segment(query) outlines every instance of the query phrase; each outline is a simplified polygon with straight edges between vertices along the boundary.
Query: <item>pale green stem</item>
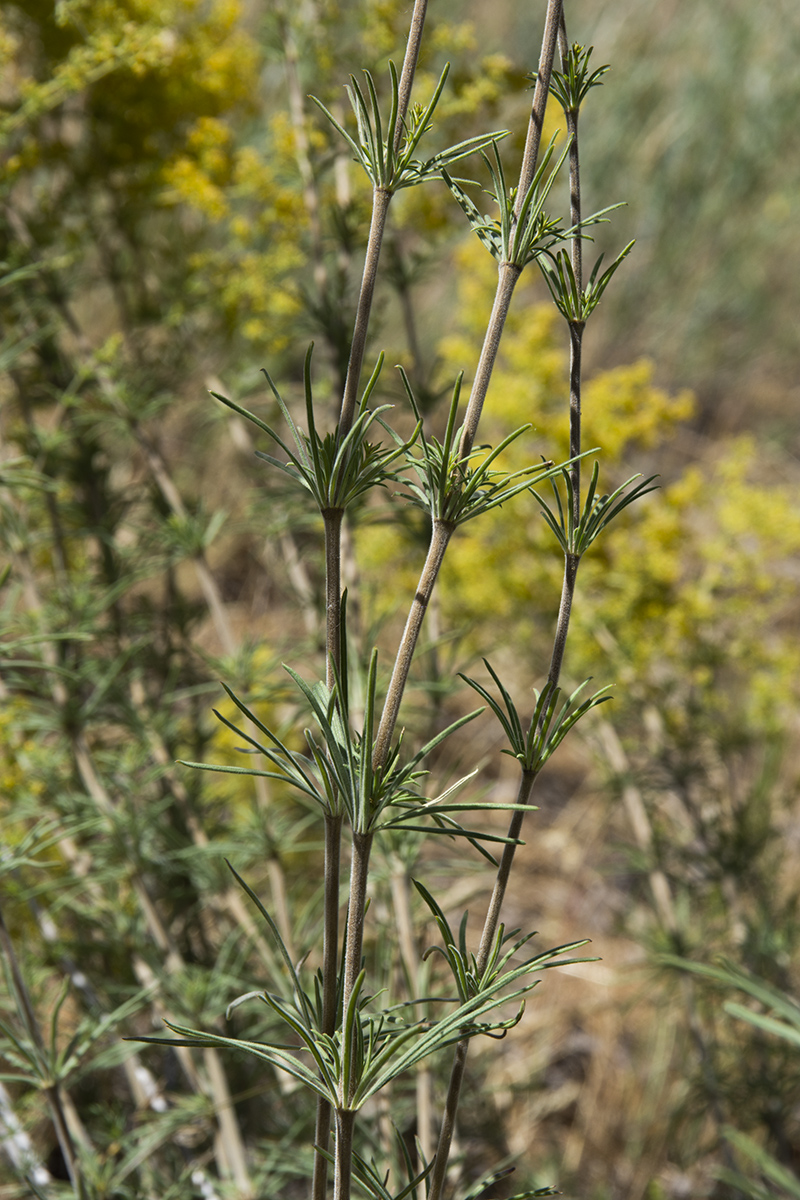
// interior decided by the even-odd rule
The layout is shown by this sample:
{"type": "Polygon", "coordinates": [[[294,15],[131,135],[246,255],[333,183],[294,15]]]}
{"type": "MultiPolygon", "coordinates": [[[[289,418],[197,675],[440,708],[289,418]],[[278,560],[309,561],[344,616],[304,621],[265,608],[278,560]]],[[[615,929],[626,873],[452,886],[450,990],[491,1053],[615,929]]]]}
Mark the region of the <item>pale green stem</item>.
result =
{"type": "Polygon", "coordinates": [[[334,1200],[350,1200],[351,1194],[353,1141],[355,1117],[355,1112],[348,1109],[337,1110],[336,1119],[335,1162],[334,1173],[334,1200]]]}
{"type": "Polygon", "coordinates": [[[449,522],[437,520],[433,522],[430,546],[409,613],[395,663],[382,714],[373,754],[373,766],[377,770],[383,767],[387,760],[404,690],[421,627],[446,550],[455,527],[449,522]]]}
{"type": "Polygon", "coordinates": [[[338,435],[340,440],[344,439],[351,429],[355,416],[358,388],[366,346],[372,304],[384,231],[391,195],[386,189],[376,187],[373,191],[373,208],[364,266],[339,422],[338,435]]]}
{"type": "Polygon", "coordinates": [[[466,412],[459,449],[460,458],[465,459],[470,453],[473,446],[510,305],[516,283],[521,273],[521,267],[505,262],[499,265],[497,288],[466,412]]]}
{"type": "MultiPolygon", "coordinates": [[[[387,215],[392,193],[383,188],[374,187],[372,215],[346,379],[340,414],[338,436],[342,440],[350,430],[354,421],[359,383],[365,351],[375,285],[387,215]]],[[[414,6],[404,62],[398,87],[398,117],[394,140],[395,150],[400,146],[417,63],[428,0],[417,0],[414,6]]]]}
{"type": "MultiPolygon", "coordinates": [[[[345,962],[343,996],[343,1011],[346,1012],[361,965],[367,887],[369,875],[369,862],[373,838],[373,833],[353,832],[350,890],[348,909],[348,924],[345,951],[345,962]]],[[[347,1103],[352,1099],[352,1094],[344,1098],[347,1103]]],[[[356,1082],[354,1078],[351,1085],[351,1093],[356,1082]]]]}
{"type": "MultiPolygon", "coordinates": [[[[549,0],[541,53],[515,207],[515,221],[525,194],[532,182],[536,168],[553,64],[562,16],[562,0],[549,0]]],[[[471,451],[513,290],[522,268],[514,267],[515,275],[510,274],[511,264],[503,263],[500,267],[500,278],[475,384],[480,379],[480,389],[473,385],[460,446],[462,457],[471,451]],[[503,278],[504,267],[509,274],[503,278]]],[[[441,1200],[462,1082],[466,1065],[469,1043],[466,1038],[456,1046],[433,1171],[429,1181],[428,1200],[441,1200]]],[[[499,916],[515,851],[514,843],[505,845],[481,941],[479,963],[484,969],[499,921],[499,916]]],[[[535,777],[534,773],[523,771],[517,803],[528,805],[535,777]]],[[[510,823],[509,837],[518,838],[524,812],[515,812],[510,823]]]]}
{"type": "MultiPolygon", "coordinates": [[[[341,842],[343,818],[341,814],[325,813],[324,906],[323,925],[323,999],[322,1032],[332,1036],[336,1027],[337,1010],[339,903],[341,842]]],[[[312,1200],[324,1200],[327,1194],[328,1162],[323,1151],[327,1151],[330,1137],[331,1107],[329,1100],[319,1097],[317,1101],[315,1128],[315,1150],[312,1186],[312,1200]]]]}

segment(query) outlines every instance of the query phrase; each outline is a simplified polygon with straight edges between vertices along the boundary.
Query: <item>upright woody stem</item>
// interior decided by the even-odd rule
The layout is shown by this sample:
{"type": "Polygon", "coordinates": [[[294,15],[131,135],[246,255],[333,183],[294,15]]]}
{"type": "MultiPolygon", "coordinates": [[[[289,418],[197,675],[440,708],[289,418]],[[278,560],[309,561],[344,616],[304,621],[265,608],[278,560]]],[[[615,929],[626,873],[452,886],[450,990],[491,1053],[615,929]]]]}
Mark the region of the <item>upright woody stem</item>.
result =
{"type": "MultiPolygon", "coordinates": [[[[388,211],[392,193],[383,188],[375,187],[373,191],[373,208],[364,266],[339,422],[338,437],[342,440],[351,429],[355,414],[359,382],[362,369],[378,267],[388,211]]],[[[402,71],[398,86],[398,116],[394,139],[395,151],[401,142],[418,59],[428,0],[416,0],[413,11],[402,71]]]]}
{"type": "Polygon", "coordinates": [[[445,553],[454,529],[451,523],[438,520],[433,523],[430,546],[408,617],[397,655],[383,710],[373,753],[373,767],[377,770],[384,766],[387,760],[404,690],[421,627],[445,553]]]}
{"type": "MultiPolygon", "coordinates": [[[[460,448],[462,458],[467,456],[472,450],[493,367],[514,289],[522,268],[514,263],[500,263],[497,290],[465,418],[460,448]]],[[[549,0],[539,64],[515,204],[514,223],[518,221],[522,202],[533,180],[536,169],[554,59],[562,13],[562,0],[549,0]]]]}
{"type": "MultiPolygon", "coordinates": [[[[471,452],[510,301],[521,269],[510,263],[501,263],[495,300],[465,419],[460,448],[462,456],[471,452]]],[[[562,0],[549,0],[533,102],[517,193],[515,220],[535,173],[553,65],[562,17],[562,0]]],[[[460,1095],[468,1054],[469,1041],[465,1039],[456,1045],[434,1165],[429,1181],[428,1200],[441,1200],[460,1095]]],[[[499,923],[499,918],[516,846],[511,842],[504,847],[481,940],[478,963],[479,969],[484,971],[499,923]]],[[[523,771],[516,803],[528,805],[535,780],[535,772],[523,771]]],[[[509,837],[517,839],[521,828],[524,812],[515,812],[510,823],[509,837]]]]}
{"type": "MultiPolygon", "coordinates": [[[[392,193],[385,188],[373,188],[373,209],[338,426],[338,439],[343,440],[351,429],[354,421],[380,255],[392,193]]],[[[325,1033],[334,1033],[337,1014],[338,960],[338,911],[342,818],[331,813],[325,820],[325,893],[326,911],[323,956],[323,1024],[325,1033]]],[[[345,954],[344,1005],[345,1011],[360,967],[371,837],[354,834],[348,914],[348,939],[345,954]]],[[[341,510],[324,513],[326,538],[326,615],[327,683],[333,685],[333,664],[341,670],[341,510]]],[[[397,127],[394,136],[395,151],[401,142],[418,59],[428,0],[415,0],[399,86],[397,127]]],[[[339,1110],[336,1115],[335,1175],[334,1188],[336,1200],[346,1200],[350,1197],[354,1113],[339,1110]]],[[[327,1153],[331,1113],[328,1102],[320,1098],[317,1108],[315,1161],[312,1200],[324,1200],[327,1189],[327,1153]]]]}

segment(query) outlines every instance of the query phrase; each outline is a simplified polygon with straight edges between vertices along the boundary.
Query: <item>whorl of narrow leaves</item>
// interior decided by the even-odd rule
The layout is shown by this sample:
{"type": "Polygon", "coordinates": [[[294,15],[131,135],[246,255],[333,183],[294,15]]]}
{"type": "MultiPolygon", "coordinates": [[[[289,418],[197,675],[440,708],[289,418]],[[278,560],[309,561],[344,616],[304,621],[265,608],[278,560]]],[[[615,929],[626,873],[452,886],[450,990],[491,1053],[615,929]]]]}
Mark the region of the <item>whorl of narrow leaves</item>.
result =
{"type": "Polygon", "coordinates": [[[562,689],[546,687],[541,694],[535,689],[536,704],[526,732],[516,707],[509,693],[488,661],[484,659],[484,663],[501,694],[502,704],[480,683],[464,675],[459,676],[482,697],[497,717],[511,746],[503,752],[517,759],[525,770],[534,774],[538,773],[567,734],[585,714],[593,708],[611,698],[604,694],[608,688],[602,689],[576,706],[576,701],[588,682],[581,684],[557,710],[562,689]]]}
{"type": "Polygon", "coordinates": [[[497,218],[482,214],[461,186],[461,182],[451,178],[447,171],[442,172],[444,179],[479,239],[499,263],[509,264],[521,271],[530,262],[552,253],[553,248],[560,243],[583,235],[584,230],[604,221],[605,215],[618,206],[609,206],[583,219],[580,224],[565,228],[559,218],[551,217],[545,209],[545,204],[554,183],[569,153],[571,144],[569,140],[549,174],[547,172],[555,151],[555,143],[558,135],[554,135],[524,196],[517,216],[515,212],[517,189],[508,185],[496,143],[492,143],[494,161],[483,155],[492,179],[493,190],[488,193],[496,202],[499,212],[497,218]]]}
{"type": "Polygon", "coordinates": [[[375,188],[391,193],[437,178],[447,167],[493,141],[506,136],[506,130],[469,138],[424,160],[413,157],[420,142],[432,125],[432,118],[449,72],[449,63],[445,66],[433,95],[426,107],[414,106],[402,126],[399,148],[395,149],[399,115],[398,77],[394,62],[389,62],[392,98],[385,136],[377,93],[371,72],[364,71],[368,100],[354,75],[346,90],[357,121],[358,141],[354,139],[318,98],[311,97],[352,149],[355,160],[361,164],[375,188]]]}
{"type": "MultiPolygon", "coordinates": [[[[575,42],[570,47],[561,70],[553,68],[550,84],[550,92],[561,105],[565,113],[577,114],[588,92],[594,87],[601,86],[603,78],[610,68],[607,64],[589,72],[589,63],[594,47],[586,48],[575,42]]],[[[532,72],[529,77],[535,82],[538,72],[532,72]]]]}
{"type": "Polygon", "coordinates": [[[258,457],[281,471],[311,494],[322,513],[346,507],[395,476],[390,468],[409,451],[419,433],[421,421],[407,441],[402,441],[382,419],[382,414],[392,409],[388,404],[371,411],[367,406],[382,369],[384,357],[382,352],[365,388],[356,418],[346,437],[339,441],[337,429],[322,438],[316,429],[310,373],[313,342],[307,352],[304,365],[304,387],[308,429],[307,434],[297,426],[269,374],[263,371],[294,441],[293,450],[274,429],[243,407],[221,395],[211,392],[214,397],[268,434],[283,450],[288,461],[284,462],[262,451],[255,451],[258,457]],[[367,440],[367,433],[376,421],[395,443],[387,449],[367,440]]]}
{"type": "Polygon", "coordinates": [[[443,442],[425,435],[416,401],[405,371],[400,367],[400,373],[418,423],[418,436],[415,443],[422,453],[412,454],[413,443],[405,453],[406,466],[416,476],[418,483],[403,475],[403,497],[429,514],[432,519],[457,527],[499,506],[525,490],[529,490],[533,482],[542,482],[563,469],[565,464],[540,463],[509,473],[493,470],[492,466],[505,449],[532,427],[525,425],[509,434],[495,448],[477,447],[464,459],[459,450],[463,427],[455,428],[463,373],[455,381],[443,442]]]}
{"type": "Polygon", "coordinates": [[[630,252],[636,242],[630,241],[609,267],[599,275],[604,255],[597,260],[585,288],[579,287],[569,254],[562,249],[553,254],[547,251],[536,259],[555,304],[559,311],[571,325],[583,325],[599,303],[615,272],[630,252]]]}
{"type": "Polygon", "coordinates": [[[597,495],[599,464],[595,462],[580,521],[575,524],[573,498],[573,481],[568,471],[562,469],[561,473],[567,492],[566,504],[562,500],[556,480],[551,475],[551,483],[555,500],[554,509],[539,494],[535,493],[542,506],[542,515],[552,530],[565,554],[579,558],[589,547],[606,527],[630,504],[659,487],[654,482],[657,476],[649,476],[626,494],[625,489],[639,476],[633,476],[610,494],[597,495]]]}

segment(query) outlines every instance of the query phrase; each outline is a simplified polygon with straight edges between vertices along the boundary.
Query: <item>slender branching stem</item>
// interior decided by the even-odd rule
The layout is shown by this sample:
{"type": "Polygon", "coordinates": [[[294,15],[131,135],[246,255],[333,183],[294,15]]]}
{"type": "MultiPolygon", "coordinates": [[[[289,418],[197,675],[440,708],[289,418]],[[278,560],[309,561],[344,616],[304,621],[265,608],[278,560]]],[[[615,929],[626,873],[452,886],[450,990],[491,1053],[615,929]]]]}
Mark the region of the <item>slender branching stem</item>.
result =
{"type": "MultiPolygon", "coordinates": [[[[391,896],[397,931],[400,955],[411,1012],[424,1015],[425,1003],[413,1004],[420,991],[420,972],[418,964],[418,953],[414,936],[409,871],[399,855],[393,855],[390,878],[391,896]]],[[[416,1094],[417,1137],[423,1161],[430,1160],[432,1135],[431,1110],[431,1070],[424,1060],[417,1068],[416,1094]]],[[[416,1190],[417,1200],[426,1200],[426,1186],[423,1182],[416,1190]]]]}
{"type": "Polygon", "coordinates": [[[573,460],[570,469],[572,500],[572,512],[574,526],[577,530],[581,517],[580,462],[579,456],[581,451],[581,373],[582,343],[584,324],[576,321],[569,324],[570,339],[570,456],[573,460]]]}
{"type": "MultiPolygon", "coordinates": [[[[556,48],[562,21],[562,0],[549,0],[539,64],[516,200],[514,218],[518,219],[520,208],[535,173],[556,48]]],[[[460,446],[462,456],[469,453],[472,448],[505,320],[520,270],[503,278],[503,271],[512,265],[504,263],[500,267],[498,287],[478,370],[470,399],[460,446]]],[[[456,1046],[433,1171],[430,1178],[428,1200],[441,1200],[459,1100],[467,1059],[469,1043],[465,1038],[456,1046]]],[[[478,961],[479,969],[484,970],[498,928],[500,915],[516,847],[512,841],[504,847],[482,935],[478,961]]],[[[565,644],[578,561],[576,557],[571,565],[568,559],[549,681],[553,687],[553,666],[556,661],[559,673],[565,644]]],[[[580,342],[579,338],[577,358],[571,353],[570,408],[570,430],[571,454],[580,453],[580,342]],[[577,400],[573,411],[573,390],[577,400]],[[578,448],[573,448],[573,434],[578,448]]],[[[535,778],[535,772],[523,770],[517,800],[521,804],[529,804],[535,778]]],[[[509,838],[519,838],[524,811],[513,813],[508,833],[509,838]]]]}
{"type": "Polygon", "coordinates": [[[394,138],[394,150],[398,151],[403,137],[405,120],[408,110],[420,48],[427,8],[428,0],[416,0],[413,11],[402,71],[398,88],[398,120],[394,138]]]}
{"type": "Polygon", "coordinates": [[[469,1040],[464,1039],[456,1044],[442,1119],[434,1164],[429,1180],[428,1200],[441,1200],[447,1169],[451,1144],[454,1133],[458,1107],[468,1054],[469,1040]]]}
{"type": "MultiPolygon", "coordinates": [[[[513,292],[522,269],[519,265],[505,262],[500,264],[497,290],[465,418],[460,445],[460,453],[463,458],[471,453],[513,292]]],[[[516,224],[524,197],[533,180],[537,163],[562,10],[562,0],[549,0],[540,59],[515,203],[514,220],[516,224]]]]}
{"type": "Polygon", "coordinates": [[[454,530],[452,523],[436,519],[433,523],[430,545],[400,644],[382,714],[373,754],[373,766],[377,770],[384,766],[387,760],[403,694],[421,627],[446,550],[454,530]]]}
{"type": "Polygon", "coordinates": [[[557,620],[547,686],[552,691],[558,686],[567,639],[576,579],[580,557],[569,553],[565,558],[565,566],[559,612],[557,620]]]}
{"type": "MultiPolygon", "coordinates": [[[[392,193],[384,188],[375,187],[373,191],[373,207],[367,247],[339,422],[338,437],[344,439],[352,426],[356,408],[358,388],[365,350],[376,278],[386,220],[392,193]]],[[[395,150],[400,146],[417,64],[428,0],[417,0],[414,6],[404,62],[398,88],[398,118],[394,138],[395,150]]]]}
{"type": "MultiPolygon", "coordinates": [[[[516,841],[519,837],[525,813],[521,811],[515,811],[512,815],[507,835],[511,840],[504,846],[496,876],[492,896],[488,907],[478,953],[477,962],[479,973],[484,971],[499,928],[501,910],[516,849],[516,841]]],[[[516,804],[529,805],[537,773],[527,769],[522,771],[516,799],[516,804]]]]}
{"type": "Polygon", "coordinates": [[[462,459],[466,459],[472,449],[498,351],[515,286],[521,273],[521,268],[515,264],[504,262],[499,265],[497,288],[465,416],[459,450],[462,459]]]}
{"type": "Polygon", "coordinates": [[[352,341],[339,422],[338,436],[342,440],[351,429],[356,411],[358,388],[366,346],[371,310],[380,257],[381,248],[391,196],[391,192],[376,186],[373,191],[373,201],[372,214],[352,341]]]}
{"type": "MultiPolygon", "coordinates": [[[[336,1023],[336,1001],[338,974],[339,904],[342,815],[330,811],[325,815],[324,860],[323,974],[323,1032],[332,1036],[336,1023]]],[[[335,508],[324,510],[326,577],[326,681],[328,688],[333,688],[335,675],[341,668],[341,532],[343,509],[335,508]]],[[[312,1187],[312,1200],[324,1200],[327,1193],[328,1163],[326,1156],[330,1137],[331,1107],[326,1098],[318,1097],[315,1126],[315,1148],[312,1187]]]]}
{"type": "MultiPolygon", "coordinates": [[[[332,1036],[336,1029],[337,1010],[339,905],[341,844],[343,815],[328,812],[325,817],[324,907],[323,922],[323,960],[322,1031],[332,1036]]],[[[327,1194],[328,1160],[323,1151],[327,1152],[330,1137],[331,1105],[325,1098],[319,1096],[317,1103],[315,1130],[315,1151],[312,1185],[312,1200],[324,1200],[327,1194]]]]}
{"type": "Polygon", "coordinates": [[[341,663],[341,532],[343,510],[339,508],[324,510],[326,577],[326,682],[329,689],[334,686],[334,673],[340,669],[341,663]]]}
{"type": "MultiPolygon", "coordinates": [[[[584,321],[570,321],[570,456],[575,460],[571,467],[573,518],[576,528],[580,518],[580,461],[576,456],[580,454],[581,440],[581,358],[584,321]]],[[[582,217],[579,143],[578,138],[579,108],[572,106],[565,111],[568,135],[570,139],[569,162],[570,203],[570,223],[573,228],[579,228],[582,217]]],[[[580,293],[583,286],[582,239],[579,234],[570,241],[571,266],[580,293]]],[[[570,52],[564,14],[562,10],[559,32],[559,45],[562,68],[566,72],[570,52]]]]}
{"type": "MultiPolygon", "coordinates": [[[[346,1011],[358,975],[361,969],[366,896],[369,873],[369,862],[373,838],[373,833],[353,832],[350,889],[348,908],[348,921],[345,953],[343,999],[343,1010],[346,1011]]],[[[348,1096],[344,1098],[348,1103],[353,1096],[348,1096]]]]}
{"type": "Polygon", "coordinates": [[[518,217],[525,195],[532,182],[536,169],[556,47],[558,42],[559,28],[562,16],[562,0],[548,0],[543,39],[526,140],[515,206],[515,215],[518,217]]]}
{"type": "MultiPolygon", "coordinates": [[[[434,1165],[430,1178],[428,1200],[440,1200],[445,1179],[450,1149],[455,1128],[455,1122],[468,1055],[469,1039],[464,1039],[456,1045],[442,1120],[434,1165]]],[[[485,970],[500,922],[500,915],[516,848],[513,841],[504,846],[484,924],[477,960],[479,974],[485,970]]],[[[529,804],[535,778],[535,772],[523,770],[516,799],[517,804],[529,804]]],[[[507,837],[515,839],[519,837],[524,813],[515,810],[510,823],[507,837]]]]}
{"type": "Polygon", "coordinates": [[[336,1135],[334,1181],[334,1200],[350,1200],[351,1192],[352,1170],[353,1138],[356,1111],[344,1108],[336,1111],[336,1135]]]}
{"type": "MultiPolygon", "coordinates": [[[[347,934],[345,952],[342,1018],[343,1022],[361,966],[367,885],[369,876],[369,862],[373,838],[373,833],[359,833],[354,831],[352,840],[351,871],[347,934]]],[[[348,1109],[357,1085],[356,1072],[352,1070],[347,1095],[342,1090],[336,1115],[335,1169],[334,1176],[334,1200],[350,1200],[350,1195],[355,1112],[348,1109]]],[[[353,1047],[342,1047],[342,1057],[349,1050],[352,1056],[353,1047]]]]}

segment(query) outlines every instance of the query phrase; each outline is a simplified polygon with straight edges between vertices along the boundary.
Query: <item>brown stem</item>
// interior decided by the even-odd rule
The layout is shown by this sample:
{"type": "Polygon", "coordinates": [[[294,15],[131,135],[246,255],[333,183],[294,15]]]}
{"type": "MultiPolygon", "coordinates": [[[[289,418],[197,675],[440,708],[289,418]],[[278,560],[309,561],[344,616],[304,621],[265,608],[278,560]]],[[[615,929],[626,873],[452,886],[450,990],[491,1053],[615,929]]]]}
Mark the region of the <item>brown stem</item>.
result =
{"type": "MultiPolygon", "coordinates": [[[[468,1056],[469,1040],[464,1038],[456,1046],[437,1148],[434,1167],[430,1177],[428,1200],[440,1200],[444,1183],[462,1085],[468,1056]]],[[[515,841],[511,841],[504,846],[484,924],[477,960],[478,973],[484,972],[497,934],[501,911],[516,849],[515,841]]],[[[518,804],[529,804],[535,778],[535,773],[523,770],[516,800],[518,804]]],[[[507,835],[511,839],[518,839],[525,813],[516,810],[512,816],[507,835]]]]}
{"type": "Polygon", "coordinates": [[[407,114],[417,64],[427,8],[427,0],[416,0],[413,11],[405,55],[398,90],[398,119],[394,139],[394,150],[398,150],[403,136],[405,119],[407,114]]]}
{"type": "MultiPolygon", "coordinates": [[[[346,379],[339,423],[339,439],[345,438],[353,424],[359,382],[365,350],[372,302],[385,224],[392,193],[383,188],[375,187],[373,193],[373,209],[346,379]]],[[[416,0],[413,12],[398,92],[398,117],[394,140],[395,151],[399,146],[402,138],[419,52],[428,0],[416,0]]]]}
{"type": "Polygon", "coordinates": [[[468,403],[459,450],[462,459],[467,457],[472,449],[509,309],[515,286],[522,269],[513,263],[501,263],[499,268],[497,289],[468,403]]]}
{"type": "Polygon", "coordinates": [[[341,410],[338,433],[340,440],[345,438],[352,426],[356,407],[358,387],[366,345],[371,310],[382,242],[391,195],[386,189],[376,187],[373,191],[373,202],[372,215],[364,266],[341,410]]]}
{"type": "Polygon", "coordinates": [[[517,220],[525,196],[532,182],[536,169],[555,53],[562,13],[562,0],[549,0],[547,11],[541,51],[523,160],[521,168],[515,208],[515,217],[517,220]]]}
{"type": "MultiPolygon", "coordinates": [[[[339,902],[342,815],[325,814],[325,854],[323,956],[323,998],[322,1031],[332,1036],[336,1029],[337,1010],[339,902]]],[[[320,1148],[315,1154],[312,1187],[312,1200],[324,1200],[327,1193],[328,1161],[322,1151],[328,1151],[331,1117],[331,1104],[321,1096],[317,1102],[315,1133],[315,1146],[320,1148]]]]}
{"type": "MultiPolygon", "coordinates": [[[[361,966],[367,885],[369,876],[369,862],[373,838],[373,834],[353,831],[351,871],[347,934],[345,953],[343,999],[343,1012],[346,1012],[361,966]]],[[[351,1102],[352,1094],[343,1098],[345,1103],[351,1102]]],[[[354,1078],[351,1082],[351,1093],[356,1082],[354,1078]]]]}
{"type": "Polygon", "coordinates": [[[558,685],[567,639],[576,579],[580,557],[569,553],[565,558],[565,566],[560,605],[548,678],[548,686],[552,692],[558,685]]]}
{"type": "Polygon", "coordinates": [[[387,758],[414,652],[427,607],[450,539],[454,531],[454,525],[437,519],[433,524],[430,546],[408,617],[397,655],[381,718],[373,755],[373,767],[377,770],[385,765],[387,758]]]}
{"type": "Polygon", "coordinates": [[[324,510],[326,573],[326,682],[329,689],[333,688],[335,675],[341,668],[341,547],[340,541],[343,510],[339,508],[324,510]]]}
{"type": "Polygon", "coordinates": [[[336,1119],[336,1137],[334,1183],[334,1200],[350,1200],[351,1192],[353,1140],[355,1117],[355,1112],[348,1109],[337,1110],[336,1119]]]}
{"type": "Polygon", "coordinates": [[[573,526],[577,529],[581,516],[580,469],[581,435],[581,372],[582,342],[584,326],[583,322],[570,322],[569,328],[570,334],[570,455],[574,460],[570,468],[572,495],[573,526]]]}

